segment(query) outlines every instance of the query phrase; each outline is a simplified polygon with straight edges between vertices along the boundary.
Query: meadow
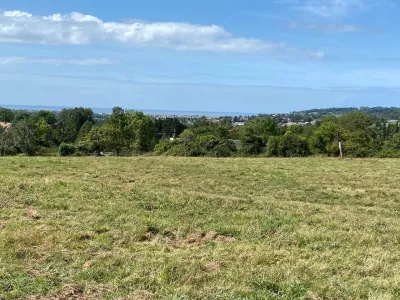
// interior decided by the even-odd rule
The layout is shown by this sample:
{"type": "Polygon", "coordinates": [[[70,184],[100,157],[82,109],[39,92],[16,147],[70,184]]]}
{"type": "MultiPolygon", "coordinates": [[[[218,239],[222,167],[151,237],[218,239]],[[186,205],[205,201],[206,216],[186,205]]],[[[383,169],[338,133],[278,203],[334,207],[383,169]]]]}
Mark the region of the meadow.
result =
{"type": "Polygon", "coordinates": [[[7,157],[0,159],[0,299],[378,299],[400,299],[400,159],[368,159],[290,158],[229,158],[225,159],[156,157],[118,158],[58,158],[7,157]]]}

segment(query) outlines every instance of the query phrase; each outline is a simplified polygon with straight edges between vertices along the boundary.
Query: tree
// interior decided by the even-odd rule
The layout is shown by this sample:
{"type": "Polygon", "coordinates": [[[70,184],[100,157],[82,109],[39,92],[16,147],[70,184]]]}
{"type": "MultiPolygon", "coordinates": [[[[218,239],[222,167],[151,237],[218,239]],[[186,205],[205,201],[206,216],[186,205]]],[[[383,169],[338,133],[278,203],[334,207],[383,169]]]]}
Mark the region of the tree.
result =
{"type": "Polygon", "coordinates": [[[33,118],[37,120],[40,119],[44,119],[45,121],[48,125],[52,125],[56,124],[57,120],[57,116],[52,112],[44,110],[41,110],[39,111],[33,115],[33,118]]]}
{"type": "Polygon", "coordinates": [[[157,119],[155,122],[156,130],[158,139],[159,138],[170,138],[174,136],[177,137],[187,128],[178,118],[167,118],[165,119],[157,119]]]}
{"type": "Polygon", "coordinates": [[[87,120],[82,126],[79,131],[78,138],[79,139],[81,139],[87,136],[91,130],[94,125],[91,121],[87,120]]]}
{"type": "Polygon", "coordinates": [[[371,117],[362,112],[353,112],[346,115],[340,116],[339,121],[340,131],[343,139],[343,143],[344,151],[347,155],[358,157],[362,157],[369,156],[371,151],[376,152],[373,146],[372,139],[372,131],[370,127],[373,123],[373,121],[371,117]]]}
{"type": "Polygon", "coordinates": [[[384,147],[386,149],[393,149],[400,150],[400,133],[397,133],[392,136],[386,141],[385,140],[384,147]]]}
{"type": "MultiPolygon", "coordinates": [[[[33,126],[34,130],[34,134],[35,142],[40,146],[45,147],[49,147],[52,142],[52,131],[46,120],[44,118],[40,118],[38,119],[37,119],[33,126]]],[[[33,121],[34,120],[30,121],[33,122],[33,121]]]]}
{"type": "Polygon", "coordinates": [[[81,108],[68,109],[64,109],[59,113],[57,123],[58,132],[58,136],[59,142],[71,143],[75,142],[78,136],[80,130],[83,125],[88,121],[94,124],[93,112],[91,109],[87,109],[80,107],[81,108]]]}
{"type": "Polygon", "coordinates": [[[25,120],[30,118],[32,114],[27,111],[17,111],[14,115],[14,117],[12,123],[16,123],[22,120],[25,120]]]}
{"type": "Polygon", "coordinates": [[[140,153],[147,152],[153,150],[155,143],[155,124],[153,120],[148,116],[141,112],[132,111],[128,113],[128,123],[127,127],[128,131],[133,133],[132,137],[134,137],[134,141],[131,147],[136,151],[140,153]]]}
{"type": "Polygon", "coordinates": [[[5,122],[9,123],[13,121],[14,117],[14,112],[12,110],[5,108],[0,108],[0,122],[5,122]]]}
{"type": "Polygon", "coordinates": [[[35,136],[36,132],[35,124],[31,121],[27,119],[23,119],[14,125],[10,131],[11,137],[15,144],[15,148],[20,150],[23,153],[28,156],[32,156],[36,154],[38,150],[38,144],[35,136]]]}
{"type": "Polygon", "coordinates": [[[180,136],[183,145],[185,156],[192,156],[192,150],[193,146],[192,146],[196,138],[196,136],[192,130],[190,129],[186,129],[180,136]]]}
{"type": "Polygon", "coordinates": [[[73,155],[76,151],[76,147],[74,145],[70,144],[68,144],[62,143],[59,147],[59,152],[60,156],[69,156],[73,155]]]}
{"type": "Polygon", "coordinates": [[[353,132],[360,130],[362,130],[366,131],[368,127],[372,125],[373,121],[371,117],[366,114],[362,112],[354,112],[344,115],[339,118],[339,124],[342,129],[346,131],[353,132]]]}
{"type": "Polygon", "coordinates": [[[83,140],[78,144],[80,149],[85,151],[94,152],[99,156],[101,152],[108,148],[110,144],[110,142],[108,139],[108,135],[104,133],[106,132],[102,126],[94,126],[89,133],[85,139],[83,140]]]}
{"type": "Polygon", "coordinates": [[[257,136],[263,139],[265,143],[267,143],[270,136],[274,136],[278,135],[279,129],[277,124],[275,120],[270,118],[254,118],[245,124],[244,128],[244,135],[247,136],[252,135],[257,136]]]}
{"type": "Polygon", "coordinates": [[[329,153],[330,146],[334,143],[338,143],[337,142],[338,127],[331,121],[324,121],[315,131],[312,135],[310,139],[310,147],[313,153],[318,154],[324,154],[329,153]]]}
{"type": "Polygon", "coordinates": [[[278,157],[279,155],[279,146],[281,142],[282,137],[280,136],[271,136],[268,141],[267,146],[267,156],[272,157],[278,157]]]}
{"type": "Polygon", "coordinates": [[[110,150],[115,152],[119,156],[122,150],[130,150],[135,138],[134,131],[128,126],[129,122],[129,112],[124,111],[121,107],[114,107],[111,116],[107,118],[105,123],[103,127],[104,133],[107,137],[109,144],[110,150]]]}
{"type": "Polygon", "coordinates": [[[281,142],[279,146],[279,152],[280,156],[285,157],[304,157],[309,155],[310,153],[309,147],[308,143],[306,139],[300,136],[293,134],[287,134],[289,135],[284,135],[281,140],[281,142]]]}
{"type": "Polygon", "coordinates": [[[13,136],[9,133],[11,132],[6,132],[5,129],[1,128],[0,129],[0,156],[3,156],[17,153],[17,149],[15,148],[15,144],[13,140],[13,136]]]}
{"type": "Polygon", "coordinates": [[[240,154],[244,156],[248,156],[257,155],[261,153],[263,148],[265,144],[263,139],[261,137],[254,135],[246,135],[242,140],[242,146],[239,151],[239,155],[240,154]]]}

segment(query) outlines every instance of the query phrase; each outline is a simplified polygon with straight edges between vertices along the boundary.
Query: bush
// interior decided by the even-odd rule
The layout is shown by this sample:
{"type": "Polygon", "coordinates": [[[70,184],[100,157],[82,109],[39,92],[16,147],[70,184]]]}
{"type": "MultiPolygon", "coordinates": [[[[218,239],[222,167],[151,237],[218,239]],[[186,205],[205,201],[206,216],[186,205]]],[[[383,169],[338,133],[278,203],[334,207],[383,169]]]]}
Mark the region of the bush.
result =
{"type": "Polygon", "coordinates": [[[257,155],[261,153],[264,146],[264,142],[262,138],[253,135],[251,136],[245,136],[243,140],[242,141],[242,146],[238,153],[241,156],[252,156],[257,155]]]}
{"type": "Polygon", "coordinates": [[[166,140],[162,140],[155,146],[154,153],[156,155],[163,155],[180,156],[184,156],[184,151],[182,143],[180,140],[172,140],[174,141],[166,140]]]}
{"type": "Polygon", "coordinates": [[[392,136],[385,142],[384,147],[387,149],[391,149],[400,150],[400,133],[397,133],[392,136]]]}
{"type": "Polygon", "coordinates": [[[304,157],[310,155],[309,145],[306,139],[295,134],[290,133],[283,136],[276,136],[270,137],[267,146],[267,156],[272,157],[272,156],[287,157],[304,157]]]}
{"type": "Polygon", "coordinates": [[[232,156],[232,154],[236,152],[236,148],[235,144],[231,141],[223,141],[221,142],[208,152],[207,156],[214,157],[228,157],[232,156]]]}
{"type": "Polygon", "coordinates": [[[76,149],[74,145],[70,144],[62,143],[59,148],[59,152],[60,156],[69,156],[73,155],[76,151],[76,149]]]}
{"type": "Polygon", "coordinates": [[[310,152],[308,143],[306,139],[298,136],[294,134],[289,134],[282,137],[279,146],[279,156],[284,157],[304,157],[310,155],[310,152]]]}
{"type": "Polygon", "coordinates": [[[394,149],[384,149],[375,155],[377,156],[375,157],[382,158],[400,158],[400,150],[394,149]]]}
{"type": "Polygon", "coordinates": [[[269,157],[279,156],[279,146],[282,138],[278,136],[273,136],[269,138],[267,145],[267,150],[266,155],[269,157]]]}

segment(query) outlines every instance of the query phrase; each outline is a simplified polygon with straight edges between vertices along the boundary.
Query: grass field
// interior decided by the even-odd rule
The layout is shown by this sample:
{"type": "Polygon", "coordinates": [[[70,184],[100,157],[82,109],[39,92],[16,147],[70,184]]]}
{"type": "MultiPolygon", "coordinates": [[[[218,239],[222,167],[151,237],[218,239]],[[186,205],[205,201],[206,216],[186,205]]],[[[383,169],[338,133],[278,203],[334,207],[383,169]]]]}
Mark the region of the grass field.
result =
{"type": "Polygon", "coordinates": [[[0,158],[0,299],[259,299],[400,299],[400,160],[379,159],[341,160],[322,158],[292,159],[225,159],[146,157],[138,158],[15,158],[0,158]]]}

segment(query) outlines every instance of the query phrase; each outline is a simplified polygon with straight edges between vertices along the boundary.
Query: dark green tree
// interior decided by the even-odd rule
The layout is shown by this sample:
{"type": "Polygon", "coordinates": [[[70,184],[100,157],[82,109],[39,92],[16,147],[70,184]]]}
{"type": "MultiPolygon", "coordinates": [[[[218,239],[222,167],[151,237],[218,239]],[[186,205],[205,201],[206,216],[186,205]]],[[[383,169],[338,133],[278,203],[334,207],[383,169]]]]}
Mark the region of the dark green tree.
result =
{"type": "Polygon", "coordinates": [[[0,107],[0,122],[5,122],[9,123],[13,121],[14,117],[14,111],[10,109],[0,107]]]}

